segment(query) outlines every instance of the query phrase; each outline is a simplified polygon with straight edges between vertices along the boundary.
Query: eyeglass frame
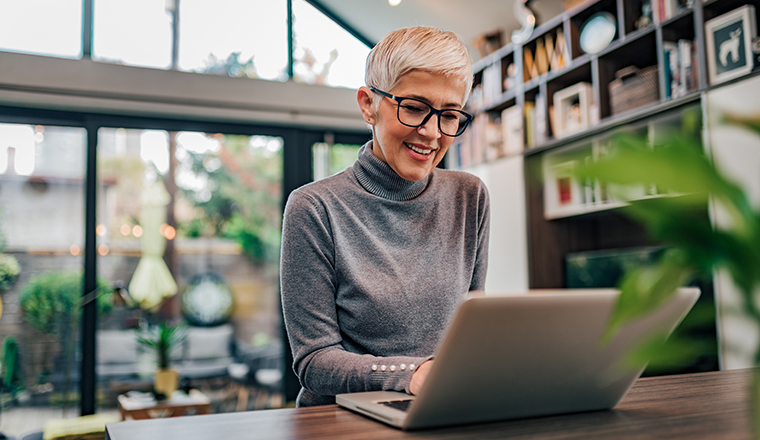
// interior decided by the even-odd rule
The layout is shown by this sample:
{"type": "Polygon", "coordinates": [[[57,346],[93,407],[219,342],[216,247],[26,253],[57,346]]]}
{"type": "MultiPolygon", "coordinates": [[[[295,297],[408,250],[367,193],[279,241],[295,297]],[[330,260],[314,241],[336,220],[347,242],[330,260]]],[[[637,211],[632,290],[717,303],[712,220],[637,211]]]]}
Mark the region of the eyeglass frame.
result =
{"type": "Polygon", "coordinates": [[[369,87],[370,90],[383,96],[392,99],[397,102],[397,120],[403,125],[408,127],[417,128],[425,125],[434,113],[437,117],[438,123],[438,129],[440,133],[448,137],[457,137],[464,133],[469,124],[473,120],[473,116],[468,113],[458,109],[437,109],[426,102],[415,98],[403,97],[399,97],[380,90],[374,87],[369,87]],[[421,123],[417,125],[411,125],[401,121],[400,112],[400,108],[402,100],[409,100],[421,103],[429,107],[430,111],[423,119],[421,123]],[[447,111],[454,111],[465,115],[467,118],[461,129],[455,135],[451,135],[444,133],[441,127],[441,114],[447,111]]]}

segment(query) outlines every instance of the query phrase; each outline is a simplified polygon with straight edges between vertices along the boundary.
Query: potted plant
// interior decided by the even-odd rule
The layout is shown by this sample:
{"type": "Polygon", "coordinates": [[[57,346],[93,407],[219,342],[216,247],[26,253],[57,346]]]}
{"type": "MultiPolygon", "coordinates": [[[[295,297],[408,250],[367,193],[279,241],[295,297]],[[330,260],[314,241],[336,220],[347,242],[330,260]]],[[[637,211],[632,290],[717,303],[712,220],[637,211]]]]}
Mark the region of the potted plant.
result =
{"type": "Polygon", "coordinates": [[[138,342],[151,350],[156,357],[157,363],[157,370],[154,376],[154,389],[157,393],[169,398],[178,389],[179,381],[179,375],[177,371],[171,367],[171,359],[172,351],[184,342],[186,335],[186,326],[182,324],[173,326],[163,322],[158,325],[140,330],[137,338],[138,342]]]}

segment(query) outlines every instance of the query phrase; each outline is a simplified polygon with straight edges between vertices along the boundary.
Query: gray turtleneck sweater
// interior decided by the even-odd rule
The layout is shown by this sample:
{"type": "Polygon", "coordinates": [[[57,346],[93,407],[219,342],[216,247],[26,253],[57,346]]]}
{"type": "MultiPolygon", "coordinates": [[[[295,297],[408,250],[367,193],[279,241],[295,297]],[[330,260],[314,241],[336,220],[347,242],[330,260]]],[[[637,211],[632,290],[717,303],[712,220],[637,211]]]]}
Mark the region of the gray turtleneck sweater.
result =
{"type": "Polygon", "coordinates": [[[416,367],[432,356],[454,311],[469,291],[484,289],[487,264],[489,231],[489,200],[485,184],[469,173],[436,169],[425,179],[415,182],[405,181],[371,152],[371,142],[361,148],[355,165],[333,176],[301,187],[290,195],[284,213],[281,258],[281,291],[285,322],[294,360],[293,366],[302,386],[296,405],[307,406],[334,403],[334,394],[378,390],[408,391],[411,375],[416,367]]]}

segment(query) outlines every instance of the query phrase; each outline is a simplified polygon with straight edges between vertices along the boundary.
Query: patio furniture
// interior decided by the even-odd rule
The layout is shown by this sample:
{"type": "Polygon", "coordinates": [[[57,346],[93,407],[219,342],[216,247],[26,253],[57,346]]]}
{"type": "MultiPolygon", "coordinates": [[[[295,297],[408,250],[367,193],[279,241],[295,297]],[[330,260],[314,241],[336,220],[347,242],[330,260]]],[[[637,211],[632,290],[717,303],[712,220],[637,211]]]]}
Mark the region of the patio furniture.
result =
{"type": "Polygon", "coordinates": [[[211,411],[211,399],[207,396],[198,390],[194,389],[186,393],[182,391],[177,391],[173,393],[170,399],[158,401],[149,393],[132,392],[118,396],[118,406],[122,421],[126,421],[128,417],[135,420],[139,420],[163,417],[175,417],[187,415],[188,412],[198,414],[209,414],[211,411]]]}

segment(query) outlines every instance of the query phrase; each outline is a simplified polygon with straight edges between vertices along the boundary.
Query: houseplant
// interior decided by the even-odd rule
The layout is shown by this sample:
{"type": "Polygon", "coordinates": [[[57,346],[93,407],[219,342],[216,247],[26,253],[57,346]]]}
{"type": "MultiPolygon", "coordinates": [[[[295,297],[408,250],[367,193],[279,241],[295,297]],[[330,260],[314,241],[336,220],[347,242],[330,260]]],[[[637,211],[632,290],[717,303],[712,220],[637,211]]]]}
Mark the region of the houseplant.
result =
{"type": "Polygon", "coordinates": [[[179,376],[177,371],[171,367],[171,362],[172,352],[183,343],[187,335],[186,326],[182,324],[173,326],[163,322],[158,325],[139,330],[137,341],[153,352],[156,358],[157,364],[157,370],[154,376],[154,390],[168,398],[178,389],[179,380],[179,376]]]}
{"type": "Polygon", "coordinates": [[[18,276],[21,270],[21,268],[16,258],[12,255],[0,253],[0,291],[9,290],[18,276]]]}
{"type": "MultiPolygon", "coordinates": [[[[593,179],[623,193],[632,186],[655,185],[663,196],[630,201],[624,212],[642,223],[654,238],[669,247],[656,265],[631,269],[624,276],[620,284],[621,294],[609,323],[607,337],[613,335],[620,326],[654,309],[672,297],[678,287],[699,276],[711,276],[715,273],[727,273],[741,293],[741,302],[734,312],[760,324],[760,307],[755,297],[760,287],[760,211],[752,205],[746,193],[729,177],[722,174],[705,154],[698,139],[676,132],[665,141],[653,147],[643,139],[627,135],[615,137],[613,153],[593,163],[587,163],[577,167],[576,174],[579,179],[593,179]],[[730,226],[715,227],[708,216],[695,214],[708,204],[730,216],[730,226]]],[[[752,400],[755,435],[760,437],[760,370],[755,369],[750,392],[752,400]]],[[[723,121],[740,125],[760,134],[760,124],[756,121],[723,121]]],[[[754,366],[760,366],[760,348],[755,347],[754,366]]]]}
{"type": "MultiPolygon", "coordinates": [[[[32,276],[28,282],[23,286],[20,294],[19,303],[23,318],[39,332],[48,336],[58,336],[64,340],[68,340],[70,346],[73,340],[72,323],[76,323],[81,313],[81,300],[83,292],[83,286],[82,273],[75,271],[55,271],[32,276]]],[[[97,298],[98,314],[105,315],[112,310],[111,295],[103,295],[97,298]]],[[[50,342],[45,347],[43,363],[43,373],[47,373],[49,369],[50,355],[50,342]]],[[[111,291],[111,285],[106,279],[99,277],[97,281],[99,291],[111,291]]],[[[67,368],[66,375],[68,376],[71,363],[70,356],[67,351],[67,368]]]]}

